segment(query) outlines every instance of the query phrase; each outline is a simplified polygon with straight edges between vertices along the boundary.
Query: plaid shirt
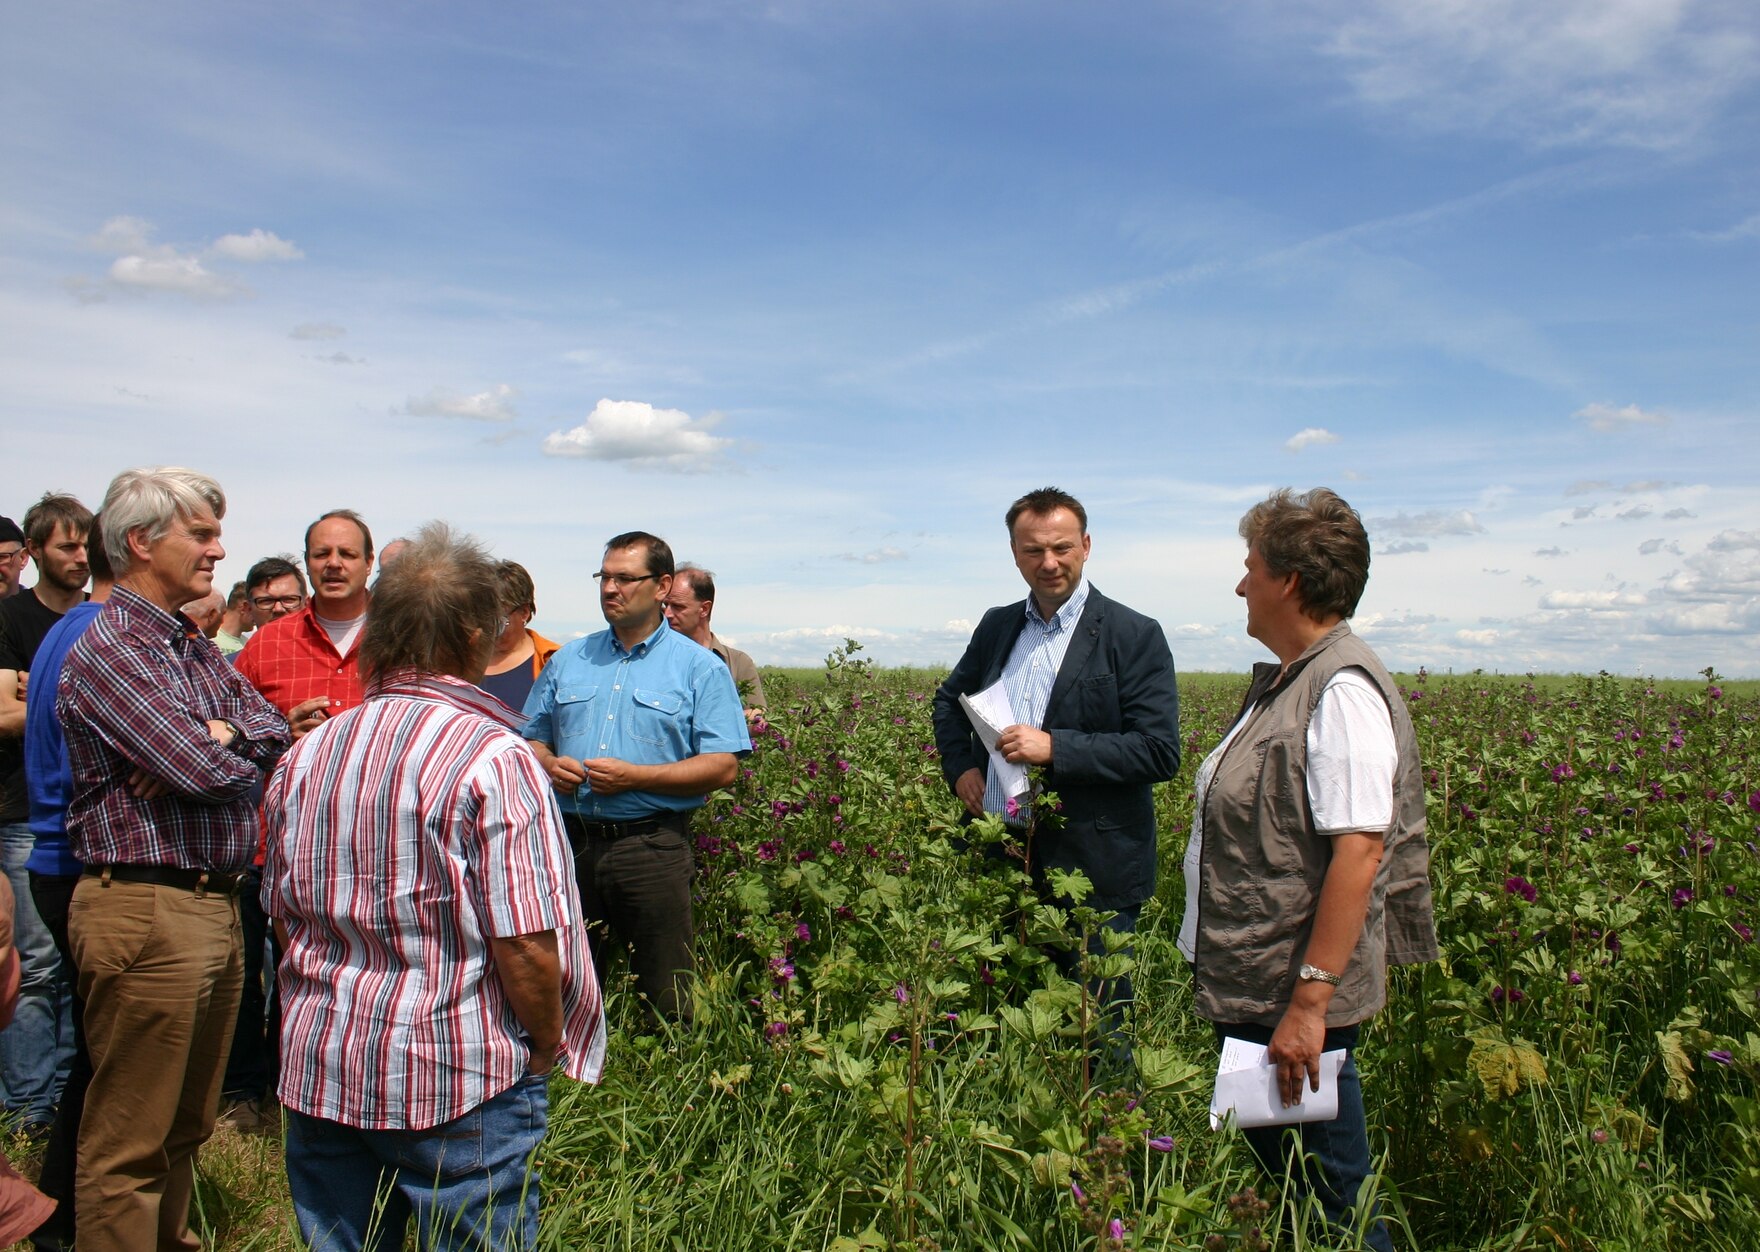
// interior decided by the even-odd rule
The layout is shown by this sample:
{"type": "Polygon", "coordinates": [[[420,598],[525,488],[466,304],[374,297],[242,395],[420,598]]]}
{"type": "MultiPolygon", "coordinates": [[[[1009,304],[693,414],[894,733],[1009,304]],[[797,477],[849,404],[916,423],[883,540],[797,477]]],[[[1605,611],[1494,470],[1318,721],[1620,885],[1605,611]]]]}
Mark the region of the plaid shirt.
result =
{"type": "Polygon", "coordinates": [[[360,631],[346,656],[339,654],[325,629],[316,620],[310,602],[302,610],[260,626],[233,660],[239,672],[272,704],[286,716],[295,705],[320,695],[329,697],[328,717],[361,705],[365,697],[357,662],[360,631]]]}
{"type": "Polygon", "coordinates": [[[513,731],[520,721],[511,709],[462,680],[405,670],[376,681],[363,706],[324,723],[296,744],[269,785],[266,803],[267,848],[262,897],[266,912],[287,926],[288,947],[276,977],[283,1004],[281,1101],[300,1112],[359,1128],[421,1130],[457,1118],[515,1083],[527,1069],[528,1044],[495,970],[490,939],[556,930],[563,974],[563,1070],[575,1078],[596,1082],[604,1058],[605,1032],[568,845],[550,783],[529,747],[513,731]]]}
{"type": "Polygon", "coordinates": [[[119,585],[94,623],[70,649],[60,675],[57,703],[74,781],[66,825],[73,854],[86,864],[155,864],[235,873],[249,863],[256,841],[255,807],[250,797],[253,786],[287,748],[291,738],[285,719],[253,690],[185,616],[172,614],[119,585]],[[167,793],[151,800],[137,799],[128,781],[137,768],[169,785],[167,793]],[[243,735],[224,749],[210,735],[208,720],[232,721],[243,735]]]}

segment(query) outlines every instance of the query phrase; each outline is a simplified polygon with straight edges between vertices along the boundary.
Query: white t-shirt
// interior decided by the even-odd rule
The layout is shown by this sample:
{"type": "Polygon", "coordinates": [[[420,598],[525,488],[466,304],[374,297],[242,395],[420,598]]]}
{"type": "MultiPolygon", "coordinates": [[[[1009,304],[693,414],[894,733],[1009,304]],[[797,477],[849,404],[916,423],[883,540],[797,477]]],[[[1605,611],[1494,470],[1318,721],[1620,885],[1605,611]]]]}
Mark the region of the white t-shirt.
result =
{"type": "MultiPolygon", "coordinates": [[[[1323,691],[1307,728],[1307,795],[1316,833],[1329,836],[1366,831],[1385,831],[1393,821],[1393,780],[1399,762],[1391,715],[1379,689],[1363,670],[1354,666],[1337,672],[1323,691]]],[[[1196,777],[1193,825],[1182,868],[1185,876],[1185,911],[1176,945],[1188,961],[1194,960],[1202,844],[1202,820],[1207,794],[1218,763],[1250,715],[1249,709],[1201,764],[1196,777]]]]}
{"type": "Polygon", "coordinates": [[[365,612],[351,619],[339,621],[328,619],[314,612],[314,618],[330,638],[339,656],[346,657],[363,627],[366,617],[365,612]]]}

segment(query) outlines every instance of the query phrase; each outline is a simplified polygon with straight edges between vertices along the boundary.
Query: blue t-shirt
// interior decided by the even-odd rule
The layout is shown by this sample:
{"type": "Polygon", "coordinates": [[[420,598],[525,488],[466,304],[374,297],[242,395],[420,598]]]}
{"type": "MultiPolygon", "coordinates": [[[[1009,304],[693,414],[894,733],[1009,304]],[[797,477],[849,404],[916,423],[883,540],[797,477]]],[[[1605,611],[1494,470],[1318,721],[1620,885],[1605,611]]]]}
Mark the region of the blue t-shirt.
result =
{"type": "MultiPolygon", "coordinates": [[[[558,651],[540,674],[524,706],[526,738],[547,743],[556,754],[580,760],[607,757],[644,765],[673,763],[708,753],[747,754],[751,744],[736,686],[726,665],[714,654],[675,632],[663,620],[653,636],[626,650],[611,629],[573,641],[558,651]]],[[[700,807],[705,799],[632,791],[606,797],[594,796],[584,782],[573,796],[557,794],[561,810],[592,820],[626,821],[641,818],[661,809],[687,811],[700,807]]]]}
{"type": "Polygon", "coordinates": [[[71,768],[56,707],[56,693],[66,654],[102,611],[103,603],[89,600],[75,605],[47,632],[33,659],[27,700],[24,751],[29,797],[29,826],[36,837],[34,849],[25,868],[42,875],[69,876],[81,873],[81,863],[70,853],[64,821],[72,792],[71,768]]]}

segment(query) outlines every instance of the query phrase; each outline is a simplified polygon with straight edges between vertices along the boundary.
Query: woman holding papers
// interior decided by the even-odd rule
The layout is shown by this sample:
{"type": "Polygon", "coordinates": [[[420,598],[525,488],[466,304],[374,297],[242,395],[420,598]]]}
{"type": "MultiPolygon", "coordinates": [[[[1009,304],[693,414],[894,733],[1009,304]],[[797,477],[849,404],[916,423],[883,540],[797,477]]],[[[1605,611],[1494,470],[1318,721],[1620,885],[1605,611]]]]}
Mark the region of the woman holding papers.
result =
{"type": "MultiPolygon", "coordinates": [[[[1266,1044],[1283,1106],[1299,1105],[1305,1085],[1319,1091],[1321,1052],[1344,1048],[1336,1119],[1245,1131],[1267,1173],[1282,1178],[1297,1134],[1304,1164],[1294,1167],[1293,1185],[1317,1198],[1329,1221],[1342,1227],[1371,1166],[1361,1091],[1352,1054],[1361,1024],[1384,1004],[1386,966],[1437,958],[1425,837],[1425,800],[1415,738],[1401,695],[1384,666],[1348,626],[1366,582],[1371,554],[1358,513],[1333,492],[1318,487],[1300,496],[1284,488],[1252,508],[1240,522],[1247,571],[1235,591],[1246,600],[1247,631],[1278,659],[1257,666],[1237,723],[1199,768],[1193,829],[1185,860],[1186,910],[1178,945],[1193,967],[1196,1012],[1214,1023],[1218,1036],[1266,1044]]],[[[1393,1246],[1384,1223],[1370,1213],[1368,1243],[1379,1250],[1393,1246]]]]}

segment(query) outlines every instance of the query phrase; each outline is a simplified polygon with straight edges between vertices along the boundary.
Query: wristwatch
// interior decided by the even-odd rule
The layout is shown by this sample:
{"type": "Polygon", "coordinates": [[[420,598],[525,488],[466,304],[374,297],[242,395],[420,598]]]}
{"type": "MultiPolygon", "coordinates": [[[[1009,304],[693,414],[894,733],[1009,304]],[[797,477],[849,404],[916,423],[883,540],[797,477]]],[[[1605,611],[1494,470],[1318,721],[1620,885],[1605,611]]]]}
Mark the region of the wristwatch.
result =
{"type": "Polygon", "coordinates": [[[1304,963],[1300,968],[1298,976],[1301,981],[1318,981],[1337,987],[1341,984],[1341,976],[1311,964],[1304,963]]]}

